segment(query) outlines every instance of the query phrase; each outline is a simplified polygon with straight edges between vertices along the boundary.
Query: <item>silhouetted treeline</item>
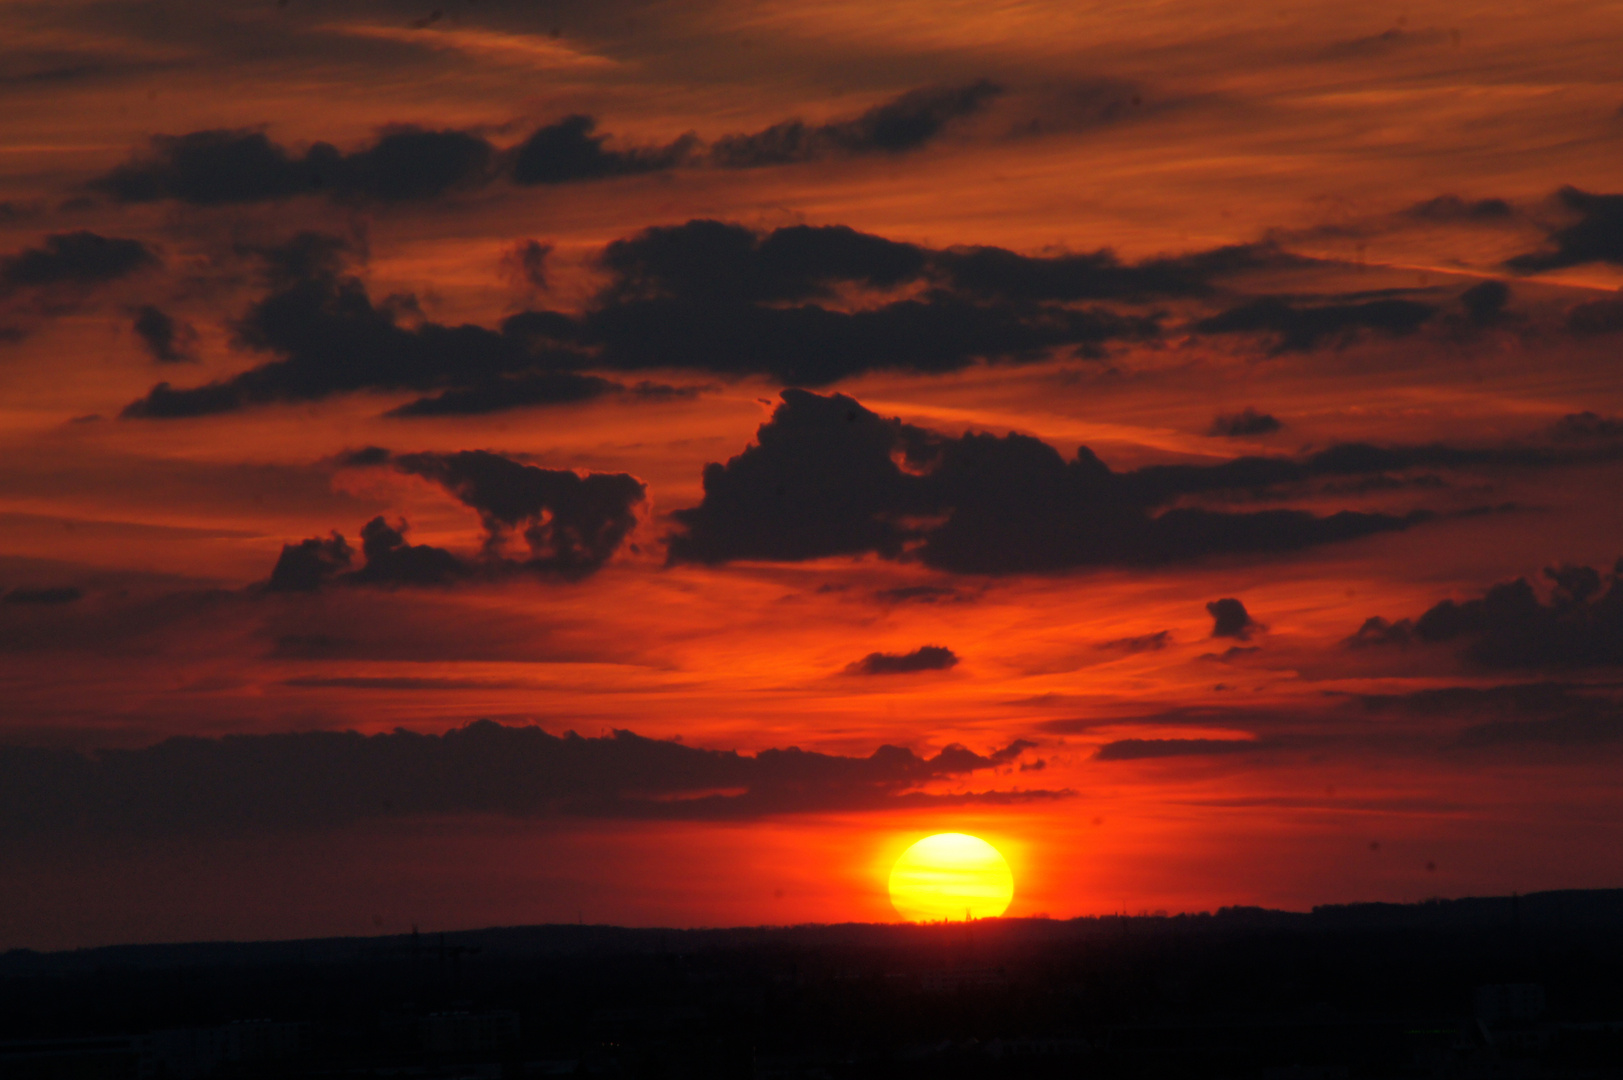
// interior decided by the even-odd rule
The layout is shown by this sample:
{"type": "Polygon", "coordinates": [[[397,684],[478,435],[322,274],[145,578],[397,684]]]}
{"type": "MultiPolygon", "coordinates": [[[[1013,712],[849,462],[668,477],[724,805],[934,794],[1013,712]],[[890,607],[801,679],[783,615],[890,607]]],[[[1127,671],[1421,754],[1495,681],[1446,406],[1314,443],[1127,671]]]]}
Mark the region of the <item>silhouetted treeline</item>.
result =
{"type": "Polygon", "coordinates": [[[1307,915],[1238,907],[1201,915],[999,920],[926,926],[850,925],[681,931],[550,925],[360,939],[117,947],[48,954],[17,950],[0,956],[0,1076],[480,1076],[583,1075],[671,1077],[1068,1076],[1623,1076],[1623,889],[1484,899],[1322,907],[1307,915]]]}

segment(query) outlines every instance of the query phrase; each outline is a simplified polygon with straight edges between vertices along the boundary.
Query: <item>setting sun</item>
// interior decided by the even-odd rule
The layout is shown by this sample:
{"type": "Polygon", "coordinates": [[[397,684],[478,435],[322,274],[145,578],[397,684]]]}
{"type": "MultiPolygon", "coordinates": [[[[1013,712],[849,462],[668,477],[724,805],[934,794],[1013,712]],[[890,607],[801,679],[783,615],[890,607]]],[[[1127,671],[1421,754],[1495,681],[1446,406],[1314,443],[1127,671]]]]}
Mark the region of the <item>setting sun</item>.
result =
{"type": "Polygon", "coordinates": [[[924,838],[907,849],[894,864],[889,877],[889,892],[893,906],[904,920],[918,922],[946,919],[997,917],[1007,910],[1013,898],[1013,877],[1006,860],[992,845],[974,836],[958,833],[943,833],[924,838]]]}

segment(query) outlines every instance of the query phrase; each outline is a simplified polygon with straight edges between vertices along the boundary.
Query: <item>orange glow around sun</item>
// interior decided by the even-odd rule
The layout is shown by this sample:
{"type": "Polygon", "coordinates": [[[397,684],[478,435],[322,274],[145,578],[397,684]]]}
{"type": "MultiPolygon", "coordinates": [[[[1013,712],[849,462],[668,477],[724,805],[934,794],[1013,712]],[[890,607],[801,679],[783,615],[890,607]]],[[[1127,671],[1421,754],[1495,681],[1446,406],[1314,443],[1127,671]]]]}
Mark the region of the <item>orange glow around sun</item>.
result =
{"type": "Polygon", "coordinates": [[[1008,863],[992,845],[976,837],[959,833],[945,833],[928,836],[909,847],[894,864],[889,877],[889,891],[893,907],[905,921],[922,922],[946,919],[997,917],[1007,910],[1013,898],[1014,882],[1008,863]]]}

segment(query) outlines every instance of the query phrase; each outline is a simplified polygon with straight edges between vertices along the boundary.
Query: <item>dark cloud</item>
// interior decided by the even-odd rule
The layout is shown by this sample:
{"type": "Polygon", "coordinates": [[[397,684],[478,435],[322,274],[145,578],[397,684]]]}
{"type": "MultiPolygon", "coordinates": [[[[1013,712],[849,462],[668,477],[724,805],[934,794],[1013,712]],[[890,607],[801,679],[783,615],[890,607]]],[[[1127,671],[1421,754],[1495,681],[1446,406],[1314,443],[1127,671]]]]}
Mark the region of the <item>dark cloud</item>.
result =
{"type": "Polygon", "coordinates": [[[1508,219],[1515,213],[1507,201],[1497,198],[1489,198],[1477,200],[1466,200],[1451,194],[1437,197],[1414,204],[1403,211],[1404,215],[1419,220],[1438,223],[1473,222],[1479,223],[1508,219]]]}
{"type": "Polygon", "coordinates": [[[1347,643],[1354,646],[1455,643],[1465,644],[1465,655],[1473,662],[1491,668],[1579,668],[1623,665],[1623,588],[1616,569],[1609,575],[1590,567],[1563,565],[1544,569],[1544,578],[1553,586],[1548,601],[1542,601],[1525,577],[1493,586],[1481,598],[1464,601],[1444,600],[1417,618],[1390,622],[1382,618],[1370,618],[1347,643]]]}
{"type": "Polygon", "coordinates": [[[848,674],[868,676],[902,674],[947,670],[959,664],[959,657],[949,649],[942,646],[926,645],[905,654],[894,654],[874,652],[851,664],[845,669],[848,674]]]}
{"type": "Polygon", "coordinates": [[[1270,414],[1257,412],[1253,407],[1247,406],[1241,412],[1233,414],[1217,414],[1206,434],[1216,437],[1234,438],[1269,434],[1279,431],[1283,426],[1279,420],[1270,414]]]}
{"type": "Polygon", "coordinates": [[[487,535],[482,553],[467,559],[441,548],[407,543],[405,521],[390,524],[380,515],[364,525],[361,534],[362,567],[350,570],[354,550],[340,533],[284,546],[266,588],[273,592],[313,591],[326,584],[405,586],[442,585],[465,579],[501,577],[526,571],[576,580],[593,574],[618,550],[638,524],[637,509],[647,497],[644,485],[629,475],[542,469],[484,451],[393,455],[381,448],[371,447],[341,455],[338,464],[355,467],[391,464],[401,472],[431,479],[479,514],[487,535]],[[514,559],[505,552],[513,534],[520,533],[530,549],[528,558],[514,559]]]}
{"type": "Polygon", "coordinates": [[[1000,91],[985,81],[964,86],[915,90],[848,120],[814,126],[794,119],[753,134],[726,136],[707,151],[691,132],[659,147],[612,147],[592,116],[575,114],[536,129],[516,146],[502,151],[482,135],[455,129],[430,130],[409,124],[386,128],[369,144],[346,152],[325,141],[299,151],[282,145],[255,129],[216,129],[153,137],[144,151],[92,182],[91,188],[125,204],[172,199],[197,205],[243,204],[320,194],[342,201],[406,202],[435,199],[457,191],[484,186],[504,175],[520,186],[557,185],[666,171],[705,160],[724,167],[750,167],[842,155],[897,153],[914,149],[934,138],[952,121],[974,113],[1000,91]]]}
{"type": "Polygon", "coordinates": [[[1592,411],[1585,411],[1581,413],[1567,414],[1549,428],[1549,434],[1554,440],[1569,442],[1599,442],[1606,443],[1623,441],[1623,419],[1602,416],[1592,411]]]}
{"type": "Polygon", "coordinates": [[[494,156],[490,144],[478,136],[455,130],[431,131],[413,127],[401,127],[386,132],[371,146],[343,157],[334,183],[341,196],[353,195],[387,202],[432,199],[461,186],[476,184],[485,178],[494,156]]]}
{"type": "MultiPolygon", "coordinates": [[[[237,323],[238,344],[275,358],[224,381],[183,389],[162,383],[124,411],[128,417],[173,418],[212,414],[264,403],[314,400],[350,391],[407,389],[437,394],[403,407],[404,415],[466,413],[597,396],[614,388],[559,373],[682,368],[732,376],[766,374],[790,385],[822,385],[871,370],[950,372],[982,360],[1014,362],[1047,358],[1057,349],[1093,352],[1114,341],[1150,339],[1159,333],[1158,315],[1074,305],[1085,300],[1132,302],[1205,293],[1217,276],[1277,258],[1268,248],[1226,249],[1182,258],[1123,265],[1108,253],[1034,258],[992,248],[938,251],[837,227],[794,226],[763,233],[716,221],[692,221],[680,226],[653,228],[606,246],[599,260],[609,280],[579,315],[537,309],[513,316],[496,328],[399,320],[410,298],[375,303],[358,277],[346,272],[344,243],[310,233],[260,253],[270,290],[237,323]],[[876,292],[876,304],[849,309],[850,291],[876,292]]],[[[642,399],[673,396],[660,387],[636,387],[629,392],[642,399]]]]}
{"type": "Polygon", "coordinates": [[[283,246],[262,252],[272,290],[249,309],[236,328],[239,345],[280,357],[227,380],[180,390],[162,382],[124,410],[125,417],[174,418],[213,414],[269,402],[317,400],[335,393],[364,389],[436,390],[455,380],[466,386],[529,368],[538,361],[526,343],[514,335],[473,325],[448,326],[427,322],[413,329],[398,324],[395,307],[374,304],[360,280],[343,272],[344,244],[332,238],[306,234],[283,246]]]}
{"type": "Polygon", "coordinates": [[[876,369],[938,374],[960,370],[979,360],[1026,362],[1040,360],[1063,346],[1091,352],[1113,341],[1147,339],[1157,334],[1156,320],[1099,310],[1037,309],[1008,304],[979,305],[950,295],[938,294],[850,312],[817,306],[705,305],[665,299],[620,304],[589,314],[586,325],[589,335],[601,343],[603,359],[614,366],[631,370],[675,367],[733,376],[761,373],[789,385],[820,386],[876,369]]]}
{"type": "Polygon", "coordinates": [[[398,417],[481,415],[517,408],[585,402],[622,392],[627,389],[620,383],[595,376],[563,371],[543,371],[496,380],[465,388],[448,390],[438,395],[419,399],[389,411],[388,415],[398,417]]]}
{"type": "MultiPolygon", "coordinates": [[[[1418,469],[1479,469],[1544,468],[1617,460],[1623,453],[1623,424],[1590,414],[1571,414],[1530,438],[1492,445],[1458,446],[1438,443],[1415,445],[1377,446],[1365,443],[1344,443],[1298,457],[1246,456],[1215,465],[1149,465],[1123,477],[1136,490],[1140,498],[1158,502],[1177,496],[1227,490],[1261,493],[1277,485],[1293,485],[1320,479],[1368,477],[1376,487],[1396,485],[1402,474],[1418,469]]],[[[1422,483],[1435,484],[1435,479],[1420,478],[1422,483]]]]}
{"type": "Polygon", "coordinates": [[[990,246],[932,249],[858,232],[845,226],[790,226],[763,234],[735,224],[695,219],[682,225],[653,228],[605,247],[600,263],[616,277],[610,295],[617,300],[673,297],[703,303],[793,301],[831,296],[841,284],[881,290],[921,282],[969,299],[1044,302],[1095,300],[1139,301],[1204,295],[1212,291],[1212,280],[1225,275],[1301,261],[1268,245],[1232,246],[1180,257],[1163,257],[1125,265],[1111,251],[1034,257],[990,246]]]}
{"type": "Polygon", "coordinates": [[[894,807],[1015,802],[1070,794],[1052,791],[926,794],[916,789],[929,782],[962,778],[1016,760],[1033,744],[1019,741],[985,757],[955,745],[928,759],[896,746],[882,746],[867,758],[772,748],[751,756],[643,738],[625,730],[595,739],[480,721],[444,734],[327,732],[174,739],[138,750],[104,750],[90,755],[21,747],[0,747],[0,833],[16,835],[84,831],[124,834],[240,833],[245,830],[320,830],[375,819],[467,814],[495,814],[523,818],[745,819],[770,815],[894,807]]]}
{"type": "Polygon", "coordinates": [[[1448,745],[1453,749],[1490,749],[1500,747],[1586,747],[1623,741],[1623,708],[1615,696],[1615,687],[1589,687],[1547,682],[1485,687],[1450,687],[1388,695],[1362,695],[1356,699],[1366,712],[1405,714],[1425,719],[1463,722],[1448,745]]]}
{"type": "Polygon", "coordinates": [[[905,93],[852,119],[813,126],[795,118],[751,134],[728,135],[717,140],[710,148],[710,161],[725,168],[745,168],[792,163],[842,155],[891,154],[914,150],[938,136],[949,123],[976,113],[1002,91],[998,85],[984,80],[963,86],[920,89],[905,93]]]}
{"type": "Polygon", "coordinates": [[[662,171],[676,167],[690,158],[697,148],[697,139],[689,134],[661,148],[615,150],[605,149],[606,136],[594,134],[597,122],[590,116],[574,115],[538,129],[512,151],[511,176],[519,185],[550,185],[662,171]]]}
{"type": "Polygon", "coordinates": [[[391,458],[391,451],[386,448],[377,446],[368,446],[344,451],[335,458],[336,464],[346,467],[367,467],[387,464],[391,458]]]}
{"type": "Polygon", "coordinates": [[[1577,220],[1571,224],[1551,231],[1548,238],[1551,246],[1540,252],[1528,253],[1508,260],[1505,265],[1513,270],[1526,273],[1565,268],[1592,262],[1623,264],[1623,195],[1592,194],[1570,186],[1561,189],[1555,197],[1566,210],[1577,215],[1577,220]]]}
{"type": "Polygon", "coordinates": [[[1211,637],[1223,637],[1247,640],[1252,632],[1259,626],[1250,615],[1242,602],[1234,598],[1225,598],[1206,603],[1206,609],[1214,621],[1211,637]]]}
{"type": "Polygon", "coordinates": [[[1413,639],[1413,628],[1411,620],[1404,620],[1394,623],[1379,615],[1367,619],[1353,635],[1346,639],[1345,644],[1351,648],[1386,645],[1401,645],[1406,644],[1413,639]]]}
{"type": "Polygon", "coordinates": [[[1224,755],[1259,751],[1269,746],[1256,740],[1242,739],[1127,739],[1115,741],[1102,745],[1094,757],[1101,761],[1138,760],[1171,757],[1224,755]]]}
{"type": "MultiPolygon", "coordinates": [[[[672,514],[681,531],[668,539],[671,561],[717,563],[740,559],[796,560],[873,551],[887,558],[916,558],[934,568],[967,573],[1043,572],[1081,566],[1166,563],[1222,553],[1285,551],[1408,527],[1425,517],[1344,512],[1323,518],[1290,509],[1236,515],[1186,507],[1150,513],[1178,494],[1207,486],[1233,486],[1246,471],[1224,466],[1181,466],[1172,471],[1115,473],[1084,446],[1070,462],[1047,444],[1026,436],[970,433],[954,439],[876,415],[848,397],[789,390],[754,444],[726,463],[706,466],[703,502],[672,514]]],[[[1305,466],[1279,459],[1289,475],[1305,466]]]]}
{"type": "Polygon", "coordinates": [[[1462,292],[1459,298],[1471,323],[1477,326],[1488,326],[1503,320],[1506,314],[1505,310],[1511,295],[1509,287],[1503,282],[1496,280],[1486,280],[1462,292]]]}
{"type": "Polygon", "coordinates": [[[285,545],[273,569],[268,585],[269,590],[276,592],[302,592],[313,591],[328,581],[347,571],[351,564],[353,553],[345,537],[335,531],[327,538],[310,538],[296,544],[285,545]]]}
{"type": "Polygon", "coordinates": [[[796,226],[763,233],[716,221],[691,221],[683,225],[650,229],[605,248],[601,263],[613,278],[585,318],[583,340],[598,346],[604,365],[627,368],[685,367],[727,374],[767,373],[790,385],[819,386],[874,369],[950,372],[982,359],[1016,361],[1040,358],[1063,346],[1088,353],[1116,340],[1143,340],[1159,334],[1158,315],[1070,306],[1079,301],[1137,302],[1202,295],[1219,276],[1289,258],[1266,246],[1227,249],[1125,265],[1108,252],[1034,257],[996,248],[930,249],[836,227],[796,226]],[[852,310],[802,301],[836,297],[852,287],[881,292],[881,304],[852,310]],[[883,295],[906,286],[913,291],[898,299],[883,295]]]}
{"type": "Polygon", "coordinates": [[[1486,723],[1469,727],[1460,733],[1456,744],[1462,748],[1481,748],[1537,744],[1567,747],[1586,747],[1623,741],[1623,710],[1614,705],[1589,712],[1538,720],[1486,723]]]}
{"type": "Polygon", "coordinates": [[[1163,650],[1171,641],[1171,630],[1162,630],[1154,633],[1100,642],[1094,648],[1107,651],[1118,651],[1131,654],[1136,653],[1163,650]]]}
{"type": "Polygon", "coordinates": [[[1615,296],[1576,305],[1567,313],[1567,327],[1572,333],[1583,335],[1623,332],[1623,292],[1615,296]]]}
{"type": "Polygon", "coordinates": [[[358,569],[350,570],[354,552],[346,538],[335,530],[326,538],[313,538],[284,546],[265,589],[271,592],[311,592],[329,583],[391,587],[444,585],[470,576],[482,569],[444,549],[426,545],[412,545],[404,538],[410,527],[403,519],[391,525],[381,515],[367,522],[360,531],[364,564],[358,569]]]}
{"type": "Polygon", "coordinates": [[[147,351],[157,361],[163,363],[185,362],[194,359],[191,353],[191,346],[195,339],[195,333],[189,325],[181,323],[155,306],[147,305],[137,310],[133,324],[133,329],[147,351]]]}
{"type": "Polygon", "coordinates": [[[531,551],[524,568],[558,573],[566,577],[583,577],[602,567],[637,525],[637,507],[645,501],[646,486],[628,474],[595,473],[584,476],[569,470],[547,470],[483,451],[464,451],[450,454],[421,453],[396,456],[395,465],[400,471],[429,478],[479,513],[487,533],[486,553],[495,554],[513,532],[520,530],[531,551]]]}
{"type": "Polygon", "coordinates": [[[0,259],[0,295],[20,289],[49,289],[60,286],[85,287],[105,284],[159,263],[152,250],[138,240],[102,236],[88,231],[52,234],[40,245],[0,259]]]}
{"type": "Polygon", "coordinates": [[[1280,298],[1260,298],[1199,321],[1194,326],[1203,333],[1240,333],[1266,335],[1274,338],[1274,352],[1311,350],[1327,339],[1344,343],[1362,330],[1374,330],[1392,336],[1403,336],[1414,333],[1437,312],[1436,306],[1411,300],[1385,298],[1358,302],[1302,305],[1280,298]]]}
{"type": "Polygon", "coordinates": [[[1178,257],[1159,257],[1136,264],[1122,264],[1111,251],[1047,256],[1027,256],[997,247],[962,247],[929,253],[934,276],[954,289],[979,298],[1033,301],[1115,300],[1139,302],[1158,299],[1203,296],[1211,293],[1213,279],[1254,269],[1305,264],[1309,261],[1282,251],[1269,244],[1233,245],[1178,257]]]}
{"type": "Polygon", "coordinates": [[[1046,85],[1035,95],[1028,95],[1022,104],[1028,115],[1013,126],[1010,133],[1019,136],[1039,136],[1055,133],[1084,132],[1120,121],[1136,113],[1140,115],[1160,112],[1177,103],[1175,99],[1146,103],[1146,91],[1138,84],[1110,79],[1085,79],[1080,81],[1046,85]]]}
{"type": "Polygon", "coordinates": [[[464,562],[449,551],[429,545],[412,545],[404,537],[410,526],[402,519],[392,526],[381,515],[366,523],[361,532],[362,550],[366,561],[364,566],[348,575],[348,580],[358,584],[393,586],[427,586],[447,584],[469,572],[464,562]]]}
{"type": "Polygon", "coordinates": [[[489,178],[496,151],[486,139],[466,132],[401,126],[385,130],[371,145],[347,154],[321,141],[299,155],[271,141],[263,132],[248,130],[211,130],[153,137],[147,151],[95,181],[92,186],[121,202],[144,202],[172,199],[199,205],[249,203],[309,194],[325,194],[343,200],[411,201],[435,198],[457,188],[481,183],[489,178]]]}
{"type": "Polygon", "coordinates": [[[15,587],[0,597],[0,603],[19,605],[58,605],[67,604],[82,599],[83,593],[80,588],[69,586],[36,587],[15,587]]]}
{"type": "Polygon", "coordinates": [[[969,599],[967,595],[959,590],[948,587],[919,585],[900,587],[875,591],[874,598],[882,603],[892,604],[899,603],[920,603],[929,604],[959,602],[969,599]]]}
{"type": "Polygon", "coordinates": [[[1321,55],[1327,60],[1356,59],[1381,57],[1416,47],[1435,46],[1451,40],[1457,45],[1459,41],[1459,31],[1446,31],[1433,27],[1410,31],[1396,26],[1381,33],[1335,43],[1325,49],[1321,55]]]}
{"type": "Polygon", "coordinates": [[[862,233],[845,226],[789,226],[764,234],[740,225],[709,220],[693,220],[681,225],[654,227],[606,245],[598,262],[613,278],[604,300],[620,303],[669,297],[704,306],[792,301],[831,296],[838,285],[848,284],[881,290],[919,280],[925,273],[930,252],[917,246],[862,233]]]}
{"type": "Polygon", "coordinates": [[[548,283],[546,264],[553,250],[553,245],[530,239],[515,244],[503,257],[503,266],[518,284],[530,291],[546,290],[548,283]]]}

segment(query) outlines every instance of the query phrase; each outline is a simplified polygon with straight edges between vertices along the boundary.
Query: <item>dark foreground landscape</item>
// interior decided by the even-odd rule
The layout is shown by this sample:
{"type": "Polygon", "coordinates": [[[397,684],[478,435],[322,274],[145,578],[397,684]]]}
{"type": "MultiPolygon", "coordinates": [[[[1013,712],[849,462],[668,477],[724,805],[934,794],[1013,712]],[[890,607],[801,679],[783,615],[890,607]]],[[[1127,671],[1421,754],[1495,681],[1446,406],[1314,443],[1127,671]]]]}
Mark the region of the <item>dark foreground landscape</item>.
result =
{"type": "Polygon", "coordinates": [[[359,939],[111,947],[49,954],[15,950],[0,956],[0,1075],[7,1077],[512,1077],[574,1075],[650,1077],[1574,1077],[1623,1075],[1623,890],[1550,892],[1520,897],[1322,907],[1308,914],[1237,908],[1199,915],[1003,920],[933,926],[853,925],[685,931],[561,925],[359,939]]]}

